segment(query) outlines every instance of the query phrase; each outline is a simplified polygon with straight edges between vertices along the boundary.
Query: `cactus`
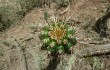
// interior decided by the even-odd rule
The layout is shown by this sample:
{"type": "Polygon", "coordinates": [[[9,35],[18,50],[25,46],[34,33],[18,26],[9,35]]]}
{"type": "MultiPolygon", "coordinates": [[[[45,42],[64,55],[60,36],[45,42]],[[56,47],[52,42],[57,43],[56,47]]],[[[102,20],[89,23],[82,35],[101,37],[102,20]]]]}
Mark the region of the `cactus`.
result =
{"type": "Polygon", "coordinates": [[[51,52],[52,53],[69,52],[71,47],[75,45],[77,42],[77,41],[74,35],[75,31],[73,28],[73,27],[70,26],[65,23],[67,22],[59,21],[58,22],[51,24],[48,26],[48,25],[44,27],[42,32],[41,33],[40,38],[43,42],[44,47],[43,45],[42,48],[44,48],[51,52]]]}

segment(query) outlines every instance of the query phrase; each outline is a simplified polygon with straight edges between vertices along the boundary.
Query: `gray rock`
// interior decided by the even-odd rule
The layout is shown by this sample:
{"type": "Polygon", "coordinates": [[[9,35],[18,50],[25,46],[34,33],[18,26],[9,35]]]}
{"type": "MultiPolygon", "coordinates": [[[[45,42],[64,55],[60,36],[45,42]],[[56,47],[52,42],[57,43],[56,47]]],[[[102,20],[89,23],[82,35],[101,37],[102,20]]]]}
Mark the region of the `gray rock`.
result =
{"type": "Polygon", "coordinates": [[[15,24],[16,23],[25,16],[25,14],[35,7],[36,6],[38,2],[37,1],[39,0],[1,0],[0,3],[0,31],[2,31],[7,28],[12,24],[14,23],[15,24]]]}

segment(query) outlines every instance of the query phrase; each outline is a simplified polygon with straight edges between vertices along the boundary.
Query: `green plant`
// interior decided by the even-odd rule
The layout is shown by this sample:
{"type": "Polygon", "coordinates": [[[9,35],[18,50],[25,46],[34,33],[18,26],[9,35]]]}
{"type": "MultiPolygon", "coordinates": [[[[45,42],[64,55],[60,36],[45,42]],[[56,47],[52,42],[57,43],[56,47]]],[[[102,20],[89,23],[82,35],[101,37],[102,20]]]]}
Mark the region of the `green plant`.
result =
{"type": "Polygon", "coordinates": [[[75,31],[72,26],[67,25],[66,22],[60,21],[57,22],[52,24],[50,24],[44,27],[42,32],[41,33],[40,38],[43,42],[43,44],[42,48],[44,48],[51,52],[52,53],[67,52],[69,52],[71,47],[75,45],[77,42],[77,41],[74,35],[75,31]]]}

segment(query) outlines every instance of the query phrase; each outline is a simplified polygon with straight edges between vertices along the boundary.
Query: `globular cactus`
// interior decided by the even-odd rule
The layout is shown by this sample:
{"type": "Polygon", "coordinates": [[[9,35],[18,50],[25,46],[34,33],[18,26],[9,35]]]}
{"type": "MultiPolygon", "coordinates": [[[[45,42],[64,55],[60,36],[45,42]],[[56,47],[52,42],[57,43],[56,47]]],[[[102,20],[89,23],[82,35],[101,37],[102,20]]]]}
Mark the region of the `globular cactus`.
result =
{"type": "Polygon", "coordinates": [[[40,38],[43,42],[44,47],[43,45],[42,48],[44,48],[51,52],[52,53],[58,53],[65,52],[69,52],[71,47],[73,47],[77,42],[77,41],[74,35],[75,31],[73,28],[73,27],[70,26],[65,23],[67,22],[59,21],[58,22],[51,24],[48,26],[48,25],[44,27],[42,32],[41,33],[40,38]]]}

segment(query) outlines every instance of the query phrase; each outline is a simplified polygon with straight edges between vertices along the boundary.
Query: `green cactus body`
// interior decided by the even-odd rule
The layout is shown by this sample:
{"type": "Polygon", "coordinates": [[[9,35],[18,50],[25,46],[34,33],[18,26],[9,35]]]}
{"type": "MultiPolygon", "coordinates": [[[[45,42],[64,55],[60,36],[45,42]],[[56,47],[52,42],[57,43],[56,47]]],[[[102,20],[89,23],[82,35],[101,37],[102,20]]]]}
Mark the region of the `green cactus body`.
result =
{"type": "Polygon", "coordinates": [[[49,26],[46,26],[44,27],[42,32],[41,33],[41,40],[43,40],[44,45],[45,43],[45,48],[52,53],[53,52],[54,53],[55,52],[59,53],[60,52],[69,52],[71,47],[75,45],[77,42],[77,41],[74,35],[75,34],[75,30],[73,29],[74,28],[68,25],[64,22],[56,22],[58,23],[54,23],[49,26]]]}

